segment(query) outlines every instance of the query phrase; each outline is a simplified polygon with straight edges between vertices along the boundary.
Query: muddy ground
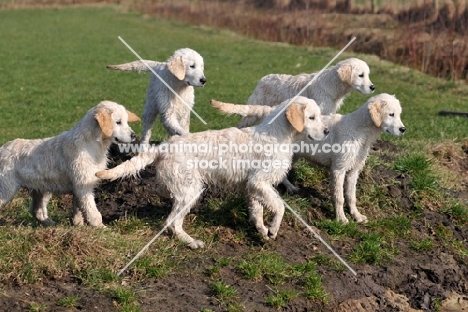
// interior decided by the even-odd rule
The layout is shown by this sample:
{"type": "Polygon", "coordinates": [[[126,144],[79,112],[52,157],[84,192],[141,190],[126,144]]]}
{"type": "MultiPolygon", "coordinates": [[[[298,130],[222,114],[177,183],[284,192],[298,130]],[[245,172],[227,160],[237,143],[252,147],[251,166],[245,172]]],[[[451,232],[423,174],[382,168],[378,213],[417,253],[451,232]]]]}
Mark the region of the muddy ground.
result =
{"type": "MultiPolygon", "coordinates": [[[[453,251],[431,232],[437,227],[443,226],[453,231],[453,236],[468,246],[468,231],[466,226],[456,225],[448,215],[427,209],[423,211],[421,217],[412,220],[412,235],[421,236],[430,235],[437,243],[437,248],[427,252],[418,252],[409,247],[409,243],[402,240],[395,241],[399,252],[393,259],[378,265],[352,264],[358,273],[356,277],[348,271],[337,271],[326,265],[318,265],[324,287],[330,296],[327,306],[299,296],[284,306],[280,311],[436,311],[442,306],[441,311],[468,311],[468,284],[466,278],[468,274],[467,260],[455,255],[453,251]]],[[[173,272],[161,278],[147,280],[135,286],[141,311],[198,311],[204,308],[214,311],[227,310],[213,295],[206,272],[214,265],[216,258],[238,256],[251,252],[253,245],[262,245],[257,236],[253,234],[240,242],[230,239],[244,224],[233,223],[220,223],[212,225],[222,238],[208,254],[192,251],[187,248],[186,253],[191,253],[187,270],[173,272]]],[[[46,280],[40,285],[3,285],[0,289],[0,311],[30,311],[31,302],[47,305],[46,311],[116,311],[116,304],[111,296],[85,288],[78,280],[71,276],[63,280],[46,280]],[[82,298],[75,308],[67,309],[57,304],[58,299],[72,295],[82,298]]],[[[132,214],[142,218],[160,218],[168,215],[171,202],[154,198],[154,168],[150,167],[141,174],[141,179],[132,179],[102,184],[96,192],[96,202],[107,224],[128,214],[132,214]],[[159,202],[163,205],[155,206],[153,202],[159,202]]],[[[331,255],[307,230],[291,219],[284,219],[277,240],[263,245],[263,249],[276,252],[292,262],[303,262],[319,253],[331,255]]],[[[245,311],[271,311],[276,309],[266,305],[265,297],[271,293],[272,287],[264,282],[257,282],[241,278],[232,267],[221,268],[222,281],[237,288],[237,296],[245,311]]],[[[385,183],[392,179],[400,181],[389,186],[387,196],[397,198],[400,212],[409,214],[415,211],[407,177],[378,164],[373,170],[373,181],[360,181],[364,183],[385,183]]],[[[299,196],[313,197],[314,209],[310,210],[309,220],[315,218],[333,218],[329,210],[322,209],[324,198],[320,191],[311,187],[302,187],[299,196]]],[[[380,140],[375,146],[373,153],[382,157],[393,157],[401,151],[397,146],[380,140]]],[[[208,220],[213,219],[204,208],[209,196],[221,196],[214,190],[209,190],[207,196],[195,207],[193,216],[208,220]]],[[[348,241],[335,241],[331,244],[338,253],[345,256],[350,254],[353,245],[348,241]]],[[[467,158],[460,166],[461,173],[466,174],[467,158]]],[[[330,242],[330,238],[326,233],[320,232],[323,238],[330,242]]],[[[64,200],[63,205],[71,205],[70,201],[64,200]]],[[[464,185],[464,191],[465,196],[468,186],[464,185]]],[[[190,216],[186,228],[190,227],[190,216]]]]}

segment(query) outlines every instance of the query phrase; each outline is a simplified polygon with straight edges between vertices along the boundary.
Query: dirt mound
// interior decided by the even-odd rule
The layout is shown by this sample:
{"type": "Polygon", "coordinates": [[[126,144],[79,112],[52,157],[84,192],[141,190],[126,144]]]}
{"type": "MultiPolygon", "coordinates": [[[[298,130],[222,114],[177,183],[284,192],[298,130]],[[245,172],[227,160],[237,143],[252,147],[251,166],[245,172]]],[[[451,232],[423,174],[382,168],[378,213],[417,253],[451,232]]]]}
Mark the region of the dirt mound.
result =
{"type": "MultiPolygon", "coordinates": [[[[420,239],[430,237],[436,247],[427,251],[415,249],[405,237],[395,238],[392,243],[398,251],[392,258],[377,265],[352,263],[353,268],[359,273],[355,276],[347,270],[333,268],[329,263],[322,263],[317,266],[323,286],[328,294],[327,304],[300,296],[283,305],[281,311],[436,311],[463,311],[467,309],[468,298],[461,294],[468,294],[468,270],[466,254],[454,252],[454,245],[450,243],[451,237],[466,244],[468,240],[467,227],[456,224],[449,215],[428,209],[416,210],[408,176],[393,171],[383,164],[393,161],[403,150],[388,142],[379,140],[371,152],[382,163],[372,168],[372,174],[363,173],[359,185],[374,184],[385,185],[386,198],[397,198],[397,205],[370,217],[374,219],[399,213],[408,216],[417,213],[418,218],[411,218],[411,235],[420,239]],[[444,236],[436,233],[452,233],[444,236]],[[397,183],[387,183],[396,179],[397,183]]],[[[216,233],[221,238],[207,252],[187,250],[183,256],[186,260],[186,270],[173,272],[158,278],[147,279],[132,286],[138,296],[138,303],[142,311],[154,311],[156,306],[167,311],[199,311],[204,308],[213,311],[226,311],[226,306],[215,297],[210,286],[211,280],[207,272],[214,267],[218,258],[237,258],[264,251],[276,253],[288,261],[295,263],[303,263],[317,255],[328,255],[333,259],[328,250],[294,219],[285,216],[277,240],[265,244],[260,240],[253,229],[248,229],[245,238],[234,240],[235,235],[250,226],[246,217],[218,220],[211,209],[207,209],[207,200],[223,196],[211,188],[192,212],[207,225],[203,230],[209,233],[216,233]]],[[[163,219],[170,213],[170,200],[159,198],[153,191],[156,187],[155,168],[151,166],[141,173],[140,178],[103,183],[96,192],[96,201],[106,223],[131,215],[138,218],[163,219]]],[[[31,302],[39,302],[47,305],[49,311],[67,311],[55,302],[69,293],[82,298],[75,310],[98,311],[111,311],[114,305],[111,295],[90,291],[71,278],[66,281],[45,280],[42,285],[5,285],[0,296],[0,304],[9,311],[19,311],[31,306],[31,302]]],[[[234,263],[221,268],[219,274],[223,281],[237,290],[236,296],[245,311],[271,311],[273,307],[266,305],[265,298],[276,288],[265,281],[258,281],[242,278],[234,263]]],[[[333,218],[326,203],[328,196],[324,191],[329,187],[325,181],[323,188],[305,188],[298,196],[310,199],[313,204],[308,221],[333,218]]],[[[338,253],[346,258],[358,242],[350,238],[343,240],[334,239],[324,231],[319,231],[321,236],[330,243],[338,253]]],[[[132,155],[114,155],[114,165],[132,155]]],[[[70,198],[63,200],[61,204],[72,207],[70,198]]],[[[194,219],[189,217],[186,221],[188,228],[194,219]]],[[[297,285],[282,285],[293,288],[297,285]]]]}

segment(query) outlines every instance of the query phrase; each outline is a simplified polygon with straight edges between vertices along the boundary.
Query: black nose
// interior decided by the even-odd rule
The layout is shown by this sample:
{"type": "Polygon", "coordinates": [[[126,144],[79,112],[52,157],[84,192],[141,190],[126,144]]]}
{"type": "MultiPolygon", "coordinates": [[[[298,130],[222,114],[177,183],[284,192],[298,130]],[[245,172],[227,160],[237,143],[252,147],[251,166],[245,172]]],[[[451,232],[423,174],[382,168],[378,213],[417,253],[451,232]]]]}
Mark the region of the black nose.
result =
{"type": "Polygon", "coordinates": [[[324,134],[327,135],[329,134],[329,130],[327,127],[324,131],[324,134]]]}
{"type": "Polygon", "coordinates": [[[204,85],[206,82],[207,81],[205,77],[204,77],[200,79],[200,82],[204,85]]]}
{"type": "Polygon", "coordinates": [[[376,87],[374,86],[376,85],[370,85],[370,87],[369,87],[371,91],[374,91],[376,87]]]}
{"type": "Polygon", "coordinates": [[[406,131],[406,128],[404,127],[400,127],[399,130],[402,134],[403,133],[406,131]]]}

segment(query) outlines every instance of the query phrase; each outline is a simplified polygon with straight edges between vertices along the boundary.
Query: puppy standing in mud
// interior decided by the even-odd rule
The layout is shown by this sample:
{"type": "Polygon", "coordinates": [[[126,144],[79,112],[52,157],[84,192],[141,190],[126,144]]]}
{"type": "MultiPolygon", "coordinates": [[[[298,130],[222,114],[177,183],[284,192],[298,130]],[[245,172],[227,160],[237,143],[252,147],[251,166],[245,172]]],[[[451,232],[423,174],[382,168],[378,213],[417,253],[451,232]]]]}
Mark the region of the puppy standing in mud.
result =
{"type": "MultiPolygon", "coordinates": [[[[205,185],[227,186],[231,189],[236,186],[242,191],[246,191],[249,201],[249,213],[250,219],[264,239],[276,238],[285,209],[273,185],[281,181],[289,170],[292,159],[291,149],[277,152],[267,151],[267,147],[276,146],[289,147],[292,142],[302,136],[312,140],[323,140],[329,132],[322,124],[320,110],[314,101],[303,97],[299,97],[283,111],[289,100],[280,105],[258,126],[244,129],[232,128],[194,133],[171,137],[168,141],[162,143],[158,149],[142,153],[114,168],[96,173],[99,178],[112,180],[136,174],[154,161],[156,165],[156,176],[161,184],[156,191],[161,195],[172,199],[172,210],[166,221],[169,230],[179,239],[192,248],[204,247],[204,243],[189,236],[182,227],[184,217],[195,203],[205,185]],[[273,213],[273,219],[268,227],[263,223],[263,206],[273,213]],[[268,124],[278,113],[278,117],[272,124],[268,124]]],[[[221,105],[222,103],[213,101],[212,105],[221,105]]]]}
{"type": "Polygon", "coordinates": [[[107,66],[108,69],[124,71],[151,71],[145,64],[145,63],[153,69],[166,84],[170,86],[171,90],[156,76],[152,73],[147,92],[146,102],[143,114],[143,126],[141,143],[148,144],[151,138],[151,130],[156,117],[160,115],[162,123],[169,135],[181,135],[189,133],[190,117],[190,112],[193,107],[195,102],[194,87],[203,87],[207,81],[204,74],[204,65],[203,58],[194,50],[188,48],[184,48],[175,51],[173,55],[165,62],[160,62],[148,60],[144,61],[136,61],[119,65],[111,65],[107,66]]]}
{"type": "MultiPolygon", "coordinates": [[[[310,84],[300,95],[314,100],[319,106],[323,115],[327,115],[336,113],[342,105],[345,98],[353,89],[363,94],[370,94],[374,92],[375,86],[369,78],[370,70],[366,62],[356,58],[349,58],[338,63],[334,66],[323,71],[312,81],[318,73],[294,75],[276,74],[271,74],[263,77],[258,83],[255,89],[247,101],[247,105],[261,105],[276,106],[287,99],[295,97],[306,85],[310,84]]],[[[238,125],[239,128],[251,126],[258,120],[255,116],[245,116],[238,125]]]]}
{"type": "Polygon", "coordinates": [[[135,138],[135,134],[126,122],[140,121],[138,116],[128,111],[121,105],[108,101],[104,101],[88,111],[86,115],[73,129],[51,138],[30,140],[18,139],[8,142],[0,148],[0,208],[11,201],[17,191],[21,188],[29,190],[31,197],[30,212],[42,225],[49,226],[56,223],[48,217],[47,205],[53,194],[73,193],[74,212],[73,223],[81,226],[85,221],[89,224],[95,226],[102,226],[102,217],[95,205],[93,189],[99,181],[95,176],[96,171],[105,169],[107,165],[107,152],[111,143],[130,143],[135,138]]]}
{"type": "MultiPolygon", "coordinates": [[[[358,109],[351,113],[346,115],[337,114],[329,116],[322,116],[323,122],[330,132],[326,139],[315,144],[313,149],[306,151],[302,150],[294,154],[294,160],[303,157],[310,161],[331,168],[331,195],[335,207],[337,220],[347,223],[348,220],[344,213],[344,199],[345,195],[352,216],[358,222],[367,222],[367,217],[359,212],[356,205],[356,187],[358,176],[364,165],[372,145],[379,137],[383,131],[394,136],[404,135],[406,129],[400,118],[402,111],[400,103],[395,96],[384,93],[371,98],[358,109]]],[[[230,114],[239,114],[243,116],[253,116],[260,119],[270,114],[275,107],[253,105],[249,107],[245,105],[223,104],[216,107],[223,112],[230,114]]],[[[299,190],[285,177],[282,182],[291,193],[299,190]]],[[[300,138],[299,143],[304,142],[304,138],[300,138]]]]}

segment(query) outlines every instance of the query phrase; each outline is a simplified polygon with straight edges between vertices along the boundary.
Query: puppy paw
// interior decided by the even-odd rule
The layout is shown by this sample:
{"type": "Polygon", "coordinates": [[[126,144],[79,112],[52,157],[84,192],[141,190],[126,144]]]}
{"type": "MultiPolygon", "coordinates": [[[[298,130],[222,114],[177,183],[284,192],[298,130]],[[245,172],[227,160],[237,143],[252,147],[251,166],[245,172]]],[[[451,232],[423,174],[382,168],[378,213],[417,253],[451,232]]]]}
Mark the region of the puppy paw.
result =
{"type": "Polygon", "coordinates": [[[361,223],[366,223],[368,222],[368,218],[364,215],[360,214],[356,214],[355,216],[354,214],[354,220],[355,218],[356,222],[361,223]]]}
{"type": "Polygon", "coordinates": [[[95,176],[100,179],[107,180],[111,179],[112,176],[111,175],[109,172],[109,170],[102,170],[97,172],[96,171],[95,176]]]}
{"type": "Polygon", "coordinates": [[[271,227],[268,232],[268,237],[272,239],[276,239],[278,231],[279,230],[274,231],[276,230],[272,230],[271,227]]]}
{"type": "Polygon", "coordinates": [[[292,194],[291,195],[296,193],[299,192],[300,188],[295,186],[291,184],[291,185],[286,186],[286,190],[288,194],[292,194]]]}
{"type": "Polygon", "coordinates": [[[72,221],[73,223],[73,225],[78,226],[82,226],[84,225],[84,221],[83,217],[81,213],[76,213],[78,214],[75,214],[72,221]]]}
{"type": "Polygon", "coordinates": [[[264,240],[269,240],[270,238],[269,234],[269,230],[264,226],[260,228],[257,228],[258,232],[260,233],[264,240]]]}
{"type": "Polygon", "coordinates": [[[102,222],[102,217],[100,214],[95,216],[89,217],[87,219],[87,223],[92,226],[99,227],[105,227],[103,223],[102,222]]]}
{"type": "Polygon", "coordinates": [[[341,222],[345,224],[349,223],[349,220],[345,217],[347,216],[342,215],[344,216],[337,215],[336,220],[337,221],[341,222]]]}
{"type": "Polygon", "coordinates": [[[55,226],[56,224],[56,222],[49,218],[46,219],[41,221],[40,221],[43,227],[44,226],[46,227],[51,226],[55,226]]]}
{"type": "Polygon", "coordinates": [[[204,248],[205,246],[204,242],[200,240],[194,240],[187,245],[192,249],[204,248]]]}

